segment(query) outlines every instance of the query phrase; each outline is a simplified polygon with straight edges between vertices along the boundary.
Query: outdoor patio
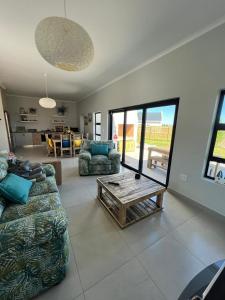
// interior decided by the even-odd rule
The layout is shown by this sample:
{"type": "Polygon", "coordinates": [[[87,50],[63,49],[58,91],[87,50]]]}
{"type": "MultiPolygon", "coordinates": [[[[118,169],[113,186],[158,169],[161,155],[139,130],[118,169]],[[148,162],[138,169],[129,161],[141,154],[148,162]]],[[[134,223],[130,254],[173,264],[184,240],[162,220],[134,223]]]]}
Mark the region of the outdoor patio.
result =
{"type": "MultiPolygon", "coordinates": [[[[155,146],[153,145],[145,144],[144,148],[143,167],[143,173],[160,182],[165,183],[166,183],[166,178],[167,170],[160,168],[162,167],[157,166],[154,168],[153,166],[151,169],[147,167],[148,159],[148,148],[151,146],[155,146]]],[[[140,152],[140,148],[136,146],[135,151],[131,152],[126,152],[125,159],[125,163],[130,166],[136,168],[138,168],[139,156],[140,152]]],[[[154,153],[155,156],[159,155],[158,153],[154,153]]]]}

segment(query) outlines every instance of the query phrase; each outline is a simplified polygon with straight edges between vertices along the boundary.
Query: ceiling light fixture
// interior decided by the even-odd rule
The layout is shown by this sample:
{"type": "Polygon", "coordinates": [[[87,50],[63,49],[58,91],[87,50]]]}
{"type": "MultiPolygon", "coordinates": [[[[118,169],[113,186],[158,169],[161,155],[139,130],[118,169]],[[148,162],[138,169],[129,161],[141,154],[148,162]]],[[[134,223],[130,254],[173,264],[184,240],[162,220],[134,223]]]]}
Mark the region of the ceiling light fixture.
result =
{"type": "Polygon", "coordinates": [[[68,71],[79,71],[84,69],[88,67],[92,61],[94,56],[94,47],[91,39],[89,35],[86,30],[77,23],[67,18],[66,9],[66,0],[64,0],[64,11],[65,17],[48,17],[42,20],[38,25],[35,32],[35,40],[37,48],[42,57],[48,62],[52,65],[58,68],[68,71]]]}
{"type": "Polygon", "coordinates": [[[47,79],[47,75],[46,73],[44,74],[45,80],[45,85],[46,97],[40,98],[39,101],[40,106],[45,107],[43,108],[48,108],[50,109],[55,107],[56,105],[56,101],[53,99],[48,97],[47,79]]]}

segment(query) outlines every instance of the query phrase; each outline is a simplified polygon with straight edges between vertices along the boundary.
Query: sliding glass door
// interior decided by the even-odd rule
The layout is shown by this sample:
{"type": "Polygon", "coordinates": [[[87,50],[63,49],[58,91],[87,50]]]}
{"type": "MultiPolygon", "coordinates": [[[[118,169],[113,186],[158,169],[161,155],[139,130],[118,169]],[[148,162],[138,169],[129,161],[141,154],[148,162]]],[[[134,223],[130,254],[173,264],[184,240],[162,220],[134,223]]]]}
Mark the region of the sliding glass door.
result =
{"type": "Polygon", "coordinates": [[[125,114],[124,112],[113,112],[111,115],[110,126],[111,130],[110,131],[111,138],[114,142],[116,148],[121,154],[121,159],[123,156],[123,148],[124,144],[123,139],[124,134],[125,114]]]}
{"type": "Polygon", "coordinates": [[[109,137],[114,140],[117,148],[122,154],[122,165],[142,174],[166,186],[168,185],[171,160],[174,140],[179,99],[172,99],[163,101],[130,107],[125,108],[118,110],[113,110],[109,112],[110,118],[110,127],[109,137]]]}
{"type": "Polygon", "coordinates": [[[167,106],[160,106],[146,109],[145,126],[144,144],[143,151],[144,152],[143,159],[143,166],[142,173],[164,184],[166,184],[170,151],[172,139],[172,134],[174,125],[176,105],[169,105],[167,106]]]}
{"type": "Polygon", "coordinates": [[[140,129],[139,125],[141,124],[142,120],[143,110],[130,110],[126,112],[125,129],[125,149],[124,164],[125,164],[137,170],[139,170],[140,155],[140,129]]]}

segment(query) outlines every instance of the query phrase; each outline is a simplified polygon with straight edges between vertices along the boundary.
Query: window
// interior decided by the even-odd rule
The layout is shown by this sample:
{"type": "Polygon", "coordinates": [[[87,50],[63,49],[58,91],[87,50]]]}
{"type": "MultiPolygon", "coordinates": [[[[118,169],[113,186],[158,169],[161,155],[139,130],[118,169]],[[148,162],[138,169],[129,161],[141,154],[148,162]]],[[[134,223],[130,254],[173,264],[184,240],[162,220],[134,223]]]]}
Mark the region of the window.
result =
{"type": "Polygon", "coordinates": [[[101,139],[101,112],[97,112],[96,114],[95,112],[95,139],[96,141],[100,141],[101,139]]]}
{"type": "Polygon", "coordinates": [[[222,90],[220,96],[218,106],[216,114],[215,122],[212,135],[211,141],[208,158],[205,173],[205,177],[215,180],[218,182],[224,182],[225,180],[225,90],[222,90]]]}

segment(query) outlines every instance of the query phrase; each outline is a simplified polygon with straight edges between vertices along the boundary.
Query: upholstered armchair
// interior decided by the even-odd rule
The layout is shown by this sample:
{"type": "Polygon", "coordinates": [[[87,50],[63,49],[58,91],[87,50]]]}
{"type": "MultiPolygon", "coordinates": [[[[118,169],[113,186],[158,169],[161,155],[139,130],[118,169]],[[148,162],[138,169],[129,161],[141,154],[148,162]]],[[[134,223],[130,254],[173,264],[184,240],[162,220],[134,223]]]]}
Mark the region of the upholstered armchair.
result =
{"type": "Polygon", "coordinates": [[[79,173],[81,176],[90,175],[103,175],[119,173],[120,169],[120,154],[114,147],[113,141],[109,140],[110,141],[92,141],[88,140],[84,142],[84,143],[80,152],[79,159],[79,173]]]}

